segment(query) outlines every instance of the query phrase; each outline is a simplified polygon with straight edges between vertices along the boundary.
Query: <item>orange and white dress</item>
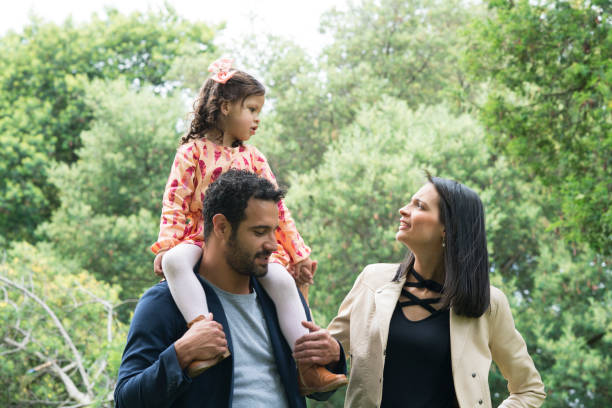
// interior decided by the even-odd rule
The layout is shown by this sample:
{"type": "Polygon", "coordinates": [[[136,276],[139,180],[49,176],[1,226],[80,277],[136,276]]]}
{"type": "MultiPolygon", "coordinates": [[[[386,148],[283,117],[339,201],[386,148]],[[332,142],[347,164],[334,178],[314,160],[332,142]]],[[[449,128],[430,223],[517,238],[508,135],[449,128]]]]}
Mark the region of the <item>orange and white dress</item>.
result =
{"type": "MultiPolygon", "coordinates": [[[[203,247],[203,229],[204,225],[202,215],[203,202],[208,186],[222,174],[230,169],[248,170],[267,179],[277,186],[276,180],[263,154],[250,144],[237,147],[227,147],[219,145],[205,138],[201,138],[182,145],[178,148],[164,192],[159,234],[157,242],[150,247],[155,254],[161,251],[170,249],[180,243],[190,243],[203,247]]],[[[279,227],[276,232],[278,247],[276,252],[271,255],[270,262],[277,262],[286,266],[297,263],[309,257],[311,250],[303,241],[283,200],[278,203],[279,215],[279,227]]]]}

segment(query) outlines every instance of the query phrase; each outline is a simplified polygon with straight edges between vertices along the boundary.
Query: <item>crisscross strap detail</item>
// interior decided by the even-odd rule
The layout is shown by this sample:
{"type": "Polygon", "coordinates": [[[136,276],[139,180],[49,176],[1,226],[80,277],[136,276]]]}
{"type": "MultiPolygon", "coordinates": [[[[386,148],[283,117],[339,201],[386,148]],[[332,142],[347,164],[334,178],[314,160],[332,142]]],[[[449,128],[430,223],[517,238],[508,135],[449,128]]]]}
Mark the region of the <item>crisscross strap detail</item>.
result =
{"type": "MultiPolygon", "coordinates": [[[[399,302],[400,307],[404,307],[417,305],[422,307],[433,314],[439,311],[430,305],[438,303],[442,297],[422,299],[409,292],[404,288],[402,288],[401,295],[406,297],[410,300],[399,302]]],[[[418,282],[405,282],[404,287],[410,287],[425,288],[438,293],[442,293],[442,285],[432,280],[425,279],[412,268],[408,271],[416,278],[418,282]]]]}
{"type": "Polygon", "coordinates": [[[409,292],[402,288],[401,293],[402,295],[409,298],[410,300],[398,303],[402,307],[417,305],[423,307],[431,313],[437,312],[437,310],[430,305],[440,302],[441,298],[435,298],[421,299],[409,292]]]}
{"type": "Polygon", "coordinates": [[[416,278],[418,282],[405,282],[404,286],[417,287],[424,287],[432,291],[436,292],[441,293],[443,288],[441,284],[433,280],[429,280],[424,278],[419,274],[411,267],[409,272],[416,278]]]}

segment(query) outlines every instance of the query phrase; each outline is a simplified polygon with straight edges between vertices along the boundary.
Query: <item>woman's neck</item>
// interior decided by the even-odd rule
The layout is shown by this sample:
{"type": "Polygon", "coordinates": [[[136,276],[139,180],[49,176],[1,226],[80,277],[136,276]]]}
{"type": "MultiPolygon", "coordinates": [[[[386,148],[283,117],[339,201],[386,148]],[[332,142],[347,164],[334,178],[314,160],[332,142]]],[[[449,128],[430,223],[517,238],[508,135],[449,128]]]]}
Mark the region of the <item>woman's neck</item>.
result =
{"type": "Polygon", "coordinates": [[[415,258],[413,269],[426,279],[435,281],[439,283],[443,284],[445,279],[444,263],[443,258],[443,254],[441,251],[438,253],[424,253],[418,254],[413,252],[415,258]]]}

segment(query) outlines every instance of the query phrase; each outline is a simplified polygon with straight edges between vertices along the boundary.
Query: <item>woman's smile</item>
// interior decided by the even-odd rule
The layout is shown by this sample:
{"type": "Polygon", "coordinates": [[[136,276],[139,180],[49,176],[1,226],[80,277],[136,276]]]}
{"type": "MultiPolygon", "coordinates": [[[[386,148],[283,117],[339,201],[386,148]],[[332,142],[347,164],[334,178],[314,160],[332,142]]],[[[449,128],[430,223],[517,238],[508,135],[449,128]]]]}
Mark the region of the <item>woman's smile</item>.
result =
{"type": "Polygon", "coordinates": [[[397,229],[402,230],[408,229],[412,226],[411,225],[407,219],[403,218],[401,218],[400,221],[399,228],[397,229]]]}

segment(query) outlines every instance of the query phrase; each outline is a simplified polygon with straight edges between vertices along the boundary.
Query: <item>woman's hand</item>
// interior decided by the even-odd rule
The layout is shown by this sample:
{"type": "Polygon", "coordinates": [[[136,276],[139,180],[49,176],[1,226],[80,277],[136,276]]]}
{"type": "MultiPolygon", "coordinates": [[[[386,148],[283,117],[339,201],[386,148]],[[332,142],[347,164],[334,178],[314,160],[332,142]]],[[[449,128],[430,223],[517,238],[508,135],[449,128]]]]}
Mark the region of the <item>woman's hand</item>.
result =
{"type": "Polygon", "coordinates": [[[155,274],[161,277],[163,277],[162,262],[163,255],[168,251],[164,250],[159,252],[158,252],[154,260],[154,270],[155,274]]]}

